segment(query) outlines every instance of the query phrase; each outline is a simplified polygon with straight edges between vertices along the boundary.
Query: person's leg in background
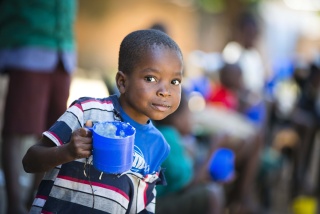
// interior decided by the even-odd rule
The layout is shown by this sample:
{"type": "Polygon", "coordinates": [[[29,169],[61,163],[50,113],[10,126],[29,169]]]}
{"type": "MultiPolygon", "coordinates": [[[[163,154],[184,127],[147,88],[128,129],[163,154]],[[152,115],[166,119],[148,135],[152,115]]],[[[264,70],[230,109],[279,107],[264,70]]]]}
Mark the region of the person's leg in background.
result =
{"type": "MultiPolygon", "coordinates": [[[[50,81],[48,84],[49,89],[47,101],[44,114],[47,116],[44,121],[46,130],[50,128],[54,123],[65,111],[67,107],[67,101],[69,96],[69,92],[71,81],[70,75],[66,72],[61,63],[60,62],[54,72],[50,74],[50,81]]],[[[43,173],[36,173],[33,182],[32,186],[33,192],[32,190],[27,198],[27,203],[28,209],[32,205],[35,194],[38,187],[43,177],[43,173]]]]}
{"type": "Polygon", "coordinates": [[[44,120],[44,110],[47,97],[48,86],[47,81],[49,75],[32,72],[27,72],[19,70],[10,70],[9,82],[5,106],[3,127],[2,158],[3,169],[6,185],[7,207],[7,213],[15,213],[13,214],[27,213],[27,209],[25,205],[23,191],[21,191],[20,180],[22,164],[22,156],[23,140],[27,136],[33,136],[38,138],[45,126],[43,122],[44,120]]]}

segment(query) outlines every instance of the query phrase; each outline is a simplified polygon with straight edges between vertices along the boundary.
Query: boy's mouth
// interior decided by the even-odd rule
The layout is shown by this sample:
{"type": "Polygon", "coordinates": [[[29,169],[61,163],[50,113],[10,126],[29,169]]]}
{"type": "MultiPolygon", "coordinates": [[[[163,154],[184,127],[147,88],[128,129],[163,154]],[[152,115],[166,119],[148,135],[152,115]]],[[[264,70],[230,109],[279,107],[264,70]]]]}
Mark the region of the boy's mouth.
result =
{"type": "Polygon", "coordinates": [[[163,112],[166,111],[172,107],[170,105],[162,104],[153,104],[154,107],[158,110],[163,112]]]}

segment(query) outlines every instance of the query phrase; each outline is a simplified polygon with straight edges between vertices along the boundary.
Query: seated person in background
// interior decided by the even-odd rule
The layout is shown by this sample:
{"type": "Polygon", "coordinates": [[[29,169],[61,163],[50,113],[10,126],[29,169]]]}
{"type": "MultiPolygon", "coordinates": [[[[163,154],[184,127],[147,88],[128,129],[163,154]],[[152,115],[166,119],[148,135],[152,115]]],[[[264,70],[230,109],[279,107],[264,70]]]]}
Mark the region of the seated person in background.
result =
{"type": "Polygon", "coordinates": [[[311,164],[313,151],[316,139],[320,126],[320,93],[319,91],[320,87],[320,65],[315,63],[311,63],[308,69],[308,75],[303,79],[295,75],[295,79],[300,87],[300,95],[291,115],[289,122],[291,126],[299,136],[300,140],[293,152],[294,163],[292,189],[291,188],[293,198],[298,196],[301,194],[316,194],[313,185],[307,177],[308,177],[311,164]]]}
{"type": "MultiPolygon", "coordinates": [[[[226,63],[219,72],[219,83],[213,87],[206,101],[208,107],[213,107],[213,111],[218,111],[220,107],[228,112],[225,118],[230,123],[236,122],[236,118],[239,116],[244,119],[238,125],[243,126],[251,125],[252,129],[249,136],[241,135],[241,138],[236,135],[229,134],[229,128],[227,127],[219,129],[219,133],[214,134],[219,140],[213,139],[212,141],[215,147],[227,147],[234,151],[236,155],[236,169],[237,173],[235,181],[229,186],[233,187],[228,188],[227,201],[228,206],[231,207],[230,213],[255,213],[257,208],[256,202],[253,199],[253,186],[259,165],[260,153],[264,145],[263,136],[266,112],[262,100],[244,87],[243,83],[242,70],[238,64],[228,64],[226,63]],[[220,138],[220,135],[226,135],[226,137],[220,138]]],[[[207,112],[207,118],[211,117],[209,112],[207,112]]],[[[239,131],[241,127],[233,127],[239,131]]],[[[217,123],[217,121],[213,121],[210,123],[217,123]]],[[[218,122],[222,126],[223,122],[218,122]]]]}
{"type": "Polygon", "coordinates": [[[211,104],[216,106],[225,108],[239,113],[243,115],[252,122],[256,124],[263,124],[265,117],[265,110],[264,105],[261,98],[252,93],[244,87],[243,80],[243,76],[241,68],[238,64],[230,64],[226,63],[219,72],[219,83],[213,87],[206,100],[208,104],[211,104]]]}
{"type": "Polygon", "coordinates": [[[208,103],[222,107],[232,110],[237,111],[239,107],[239,103],[238,99],[237,94],[243,87],[242,86],[242,73],[240,67],[235,64],[225,64],[218,73],[219,75],[219,82],[214,86],[212,88],[206,100],[208,103]]]}
{"type": "Polygon", "coordinates": [[[157,200],[156,213],[174,214],[178,213],[191,214],[198,213],[196,214],[206,213],[219,214],[223,213],[224,207],[224,194],[221,185],[213,182],[208,173],[208,168],[209,156],[207,159],[207,163],[202,165],[202,169],[194,169],[194,161],[192,157],[188,152],[184,144],[183,137],[191,134],[192,123],[191,118],[191,113],[188,107],[188,100],[184,91],[182,94],[180,105],[175,113],[160,121],[156,121],[156,126],[165,137],[171,148],[170,154],[162,166],[164,168],[167,181],[167,186],[157,188],[157,200]]]}

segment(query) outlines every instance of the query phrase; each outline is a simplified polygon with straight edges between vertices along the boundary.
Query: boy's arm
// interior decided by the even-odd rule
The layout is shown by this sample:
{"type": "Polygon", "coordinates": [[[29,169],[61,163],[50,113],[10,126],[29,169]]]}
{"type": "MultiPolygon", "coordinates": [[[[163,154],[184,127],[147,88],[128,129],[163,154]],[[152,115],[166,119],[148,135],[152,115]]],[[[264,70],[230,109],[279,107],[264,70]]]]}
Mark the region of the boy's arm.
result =
{"type": "Polygon", "coordinates": [[[29,148],[22,161],[23,165],[25,171],[29,173],[44,172],[57,166],[74,160],[76,159],[89,157],[91,155],[92,147],[92,142],[91,133],[88,129],[84,128],[80,128],[73,132],[70,142],[61,146],[57,146],[47,137],[43,136],[39,143],[29,148]]]}

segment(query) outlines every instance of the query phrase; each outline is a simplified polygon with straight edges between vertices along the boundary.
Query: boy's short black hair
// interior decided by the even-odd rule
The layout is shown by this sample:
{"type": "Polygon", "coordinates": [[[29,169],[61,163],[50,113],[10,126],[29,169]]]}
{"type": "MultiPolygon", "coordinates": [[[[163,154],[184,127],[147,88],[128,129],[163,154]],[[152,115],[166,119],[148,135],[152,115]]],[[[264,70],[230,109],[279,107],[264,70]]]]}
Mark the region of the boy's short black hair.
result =
{"type": "Polygon", "coordinates": [[[139,63],[145,55],[146,54],[156,46],[161,46],[169,48],[175,50],[182,58],[182,54],[180,49],[178,45],[165,33],[158,30],[152,29],[148,29],[146,30],[141,30],[135,31],[127,35],[123,40],[120,46],[118,65],[118,70],[128,74],[132,71],[136,63],[139,63]]]}
{"type": "Polygon", "coordinates": [[[150,29],[159,30],[163,32],[168,34],[167,31],[167,29],[165,25],[161,23],[154,23],[150,28],[150,29]]]}

